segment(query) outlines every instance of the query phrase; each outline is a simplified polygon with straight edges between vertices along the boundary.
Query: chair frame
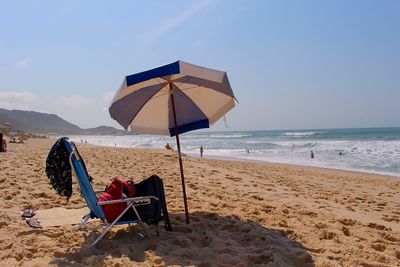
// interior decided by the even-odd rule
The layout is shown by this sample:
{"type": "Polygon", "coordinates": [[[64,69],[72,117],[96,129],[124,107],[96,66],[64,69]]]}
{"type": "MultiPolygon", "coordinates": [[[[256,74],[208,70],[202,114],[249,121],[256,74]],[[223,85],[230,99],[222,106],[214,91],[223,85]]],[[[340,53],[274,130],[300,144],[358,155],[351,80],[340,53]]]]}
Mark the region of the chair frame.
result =
{"type": "MultiPolygon", "coordinates": [[[[90,212],[81,218],[81,226],[85,226],[87,228],[92,230],[92,232],[96,231],[98,228],[103,227],[103,229],[98,236],[90,246],[91,247],[97,244],[114,225],[131,224],[139,224],[142,228],[147,236],[149,235],[139,214],[136,208],[137,206],[148,205],[151,203],[151,199],[158,201],[160,200],[154,196],[144,196],[128,198],[124,198],[113,200],[99,202],[96,193],[105,192],[103,191],[94,191],[86,171],[83,167],[83,163],[75,145],[71,140],[67,139],[66,144],[67,150],[69,154],[69,159],[71,167],[79,184],[80,192],[85,200],[90,212]],[[127,206],[114,221],[109,223],[101,207],[107,205],[117,204],[118,203],[126,203],[127,206]],[[121,218],[129,209],[132,209],[137,217],[137,220],[119,221],[121,218]],[[95,216],[104,222],[96,227],[93,227],[87,222],[95,216]],[[86,190],[80,190],[84,187],[86,190]]],[[[144,236],[139,233],[142,238],[144,236]]]]}

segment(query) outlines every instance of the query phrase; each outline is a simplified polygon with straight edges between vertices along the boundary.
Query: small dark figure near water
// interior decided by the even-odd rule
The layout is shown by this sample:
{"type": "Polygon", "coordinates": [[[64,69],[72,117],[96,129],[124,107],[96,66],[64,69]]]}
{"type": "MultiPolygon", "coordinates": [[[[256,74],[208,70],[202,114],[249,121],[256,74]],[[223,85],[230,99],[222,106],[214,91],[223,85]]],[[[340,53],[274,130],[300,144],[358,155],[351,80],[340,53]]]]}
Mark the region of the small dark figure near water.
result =
{"type": "Polygon", "coordinates": [[[0,152],[7,152],[7,146],[6,141],[3,137],[3,135],[4,134],[0,133],[0,152]]]}
{"type": "Polygon", "coordinates": [[[168,142],[165,147],[165,149],[170,150],[172,150],[172,148],[169,144],[168,142]]]}
{"type": "Polygon", "coordinates": [[[310,154],[312,160],[314,157],[314,153],[315,152],[311,151],[311,156],[310,154]]]}
{"type": "Polygon", "coordinates": [[[201,159],[203,156],[203,148],[204,147],[200,146],[200,153],[201,159]]]}
{"type": "Polygon", "coordinates": [[[343,154],[340,150],[339,155],[343,155],[343,154]]]}

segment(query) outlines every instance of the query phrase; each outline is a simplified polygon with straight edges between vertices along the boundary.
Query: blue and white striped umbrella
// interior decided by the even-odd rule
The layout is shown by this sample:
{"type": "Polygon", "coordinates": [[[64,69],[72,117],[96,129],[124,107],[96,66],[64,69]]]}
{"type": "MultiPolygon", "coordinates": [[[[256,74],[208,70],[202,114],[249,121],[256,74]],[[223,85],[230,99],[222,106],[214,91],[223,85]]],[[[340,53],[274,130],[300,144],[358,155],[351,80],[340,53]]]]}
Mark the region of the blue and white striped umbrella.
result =
{"type": "Polygon", "coordinates": [[[126,76],[119,90],[116,94],[109,109],[110,116],[126,129],[130,128],[134,133],[158,134],[176,136],[180,167],[186,217],[186,222],[189,223],[185,186],[179,139],[179,134],[198,129],[209,127],[235,106],[235,98],[228,79],[226,72],[214,70],[194,65],[182,61],[179,61],[153,69],[128,76],[126,76]]]}
{"type": "Polygon", "coordinates": [[[213,70],[190,64],[182,61],[178,61],[167,65],[132,75],[126,76],[119,90],[116,94],[109,109],[111,117],[117,121],[127,130],[129,126],[133,132],[138,133],[157,134],[175,136],[173,101],[175,106],[178,133],[182,133],[203,128],[208,128],[226,113],[235,106],[234,97],[226,72],[213,70]]]}

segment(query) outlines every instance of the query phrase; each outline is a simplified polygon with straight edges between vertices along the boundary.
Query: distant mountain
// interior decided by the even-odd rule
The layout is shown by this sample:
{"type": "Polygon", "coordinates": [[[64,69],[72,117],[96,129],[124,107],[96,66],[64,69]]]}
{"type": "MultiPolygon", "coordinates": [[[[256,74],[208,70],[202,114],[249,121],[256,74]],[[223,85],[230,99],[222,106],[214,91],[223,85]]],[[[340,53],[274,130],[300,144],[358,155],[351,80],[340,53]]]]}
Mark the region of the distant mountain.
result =
{"type": "Polygon", "coordinates": [[[95,128],[83,129],[65,120],[54,114],[41,113],[33,111],[13,110],[0,109],[0,124],[8,122],[12,124],[12,130],[38,134],[47,134],[51,133],[58,134],[88,134],[92,135],[101,134],[114,134],[119,135],[125,133],[125,131],[106,126],[100,126],[95,128]]]}
{"type": "Polygon", "coordinates": [[[103,135],[117,135],[126,134],[126,131],[120,130],[113,127],[105,126],[98,126],[100,127],[84,129],[84,134],[89,135],[96,135],[100,134],[103,135]]]}

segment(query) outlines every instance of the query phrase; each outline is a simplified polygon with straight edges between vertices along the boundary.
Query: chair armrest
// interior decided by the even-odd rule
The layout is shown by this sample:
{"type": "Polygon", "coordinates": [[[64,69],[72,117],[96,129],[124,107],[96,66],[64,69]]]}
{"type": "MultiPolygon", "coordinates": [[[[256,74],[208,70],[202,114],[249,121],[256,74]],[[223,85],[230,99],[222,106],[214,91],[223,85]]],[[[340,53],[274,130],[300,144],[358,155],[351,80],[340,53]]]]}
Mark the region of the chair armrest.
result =
{"type": "Polygon", "coordinates": [[[136,206],[142,205],[146,205],[151,203],[151,199],[153,199],[157,201],[159,201],[159,199],[157,197],[153,196],[144,196],[142,197],[124,198],[122,199],[112,200],[100,202],[97,203],[97,205],[102,206],[111,204],[124,203],[133,202],[133,205],[136,206]]]}

